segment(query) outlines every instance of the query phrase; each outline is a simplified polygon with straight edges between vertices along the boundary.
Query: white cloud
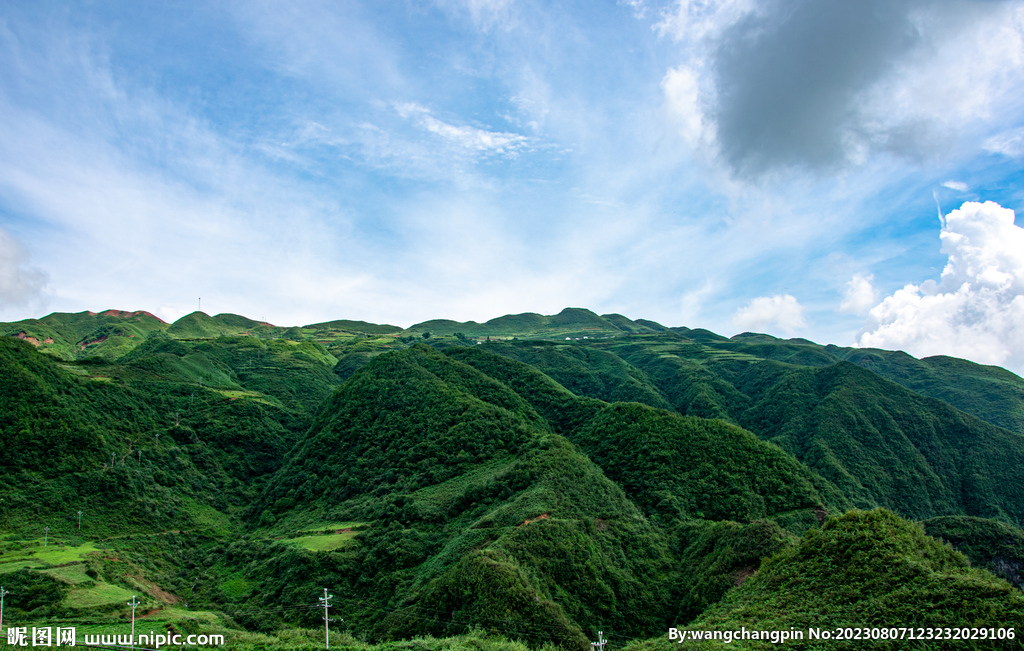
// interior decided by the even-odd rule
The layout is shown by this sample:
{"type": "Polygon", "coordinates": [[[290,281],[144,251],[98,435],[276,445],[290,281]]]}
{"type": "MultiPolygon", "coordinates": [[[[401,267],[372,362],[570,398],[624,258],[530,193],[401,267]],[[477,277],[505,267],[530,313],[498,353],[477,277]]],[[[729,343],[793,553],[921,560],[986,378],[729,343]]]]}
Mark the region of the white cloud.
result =
{"type": "Polygon", "coordinates": [[[1024,128],[1018,128],[1005,131],[992,137],[985,141],[983,148],[987,151],[1000,154],[1012,158],[1019,158],[1024,156],[1024,128]]]}
{"type": "Polygon", "coordinates": [[[468,152],[490,153],[501,154],[514,157],[529,142],[529,138],[518,134],[485,130],[469,126],[457,126],[449,124],[432,116],[429,110],[415,103],[399,103],[394,107],[401,117],[415,119],[420,127],[440,137],[456,148],[468,152]]]}
{"type": "Polygon", "coordinates": [[[691,147],[696,147],[701,141],[711,137],[701,105],[702,99],[698,73],[692,68],[685,66],[670,68],[662,80],[661,85],[664,93],[666,109],[677,124],[680,134],[691,147]]]}
{"type": "Polygon", "coordinates": [[[806,326],[803,316],[803,307],[791,294],[755,298],[746,306],[738,309],[732,319],[734,325],[751,330],[762,330],[775,326],[787,334],[806,326]]]}
{"type": "Polygon", "coordinates": [[[969,186],[965,183],[951,180],[943,183],[942,186],[963,193],[969,191],[969,186]]]}
{"type": "Polygon", "coordinates": [[[847,284],[839,310],[843,312],[857,314],[864,314],[875,305],[877,298],[877,293],[872,285],[873,275],[864,276],[856,273],[847,284]]]}
{"type": "Polygon", "coordinates": [[[950,256],[938,283],[930,279],[920,285],[908,284],[871,310],[866,324],[857,341],[858,346],[904,350],[920,357],[943,354],[966,358],[984,364],[1002,365],[1018,373],[1024,370],[1024,230],[1014,224],[1014,212],[993,202],[968,202],[947,215],[941,232],[942,252],[950,256]]]}
{"type": "Polygon", "coordinates": [[[707,38],[714,38],[754,10],[756,4],[751,0],[677,0],[673,9],[663,12],[661,20],[653,27],[661,35],[669,35],[678,41],[695,41],[707,38]]]}
{"type": "Polygon", "coordinates": [[[48,282],[48,273],[29,264],[29,256],[20,243],[4,229],[0,227],[0,308],[23,306],[40,300],[42,292],[48,282]]]}
{"type": "Polygon", "coordinates": [[[647,14],[648,8],[646,5],[645,0],[618,0],[617,4],[621,6],[627,6],[631,8],[635,18],[639,20],[645,18],[647,14]]]}
{"type": "Polygon", "coordinates": [[[698,318],[701,314],[703,308],[703,304],[712,296],[716,288],[714,283],[710,279],[706,279],[701,288],[685,292],[680,301],[680,316],[684,325],[688,325],[696,323],[698,318]]]}
{"type": "Polygon", "coordinates": [[[515,9],[515,0],[436,0],[436,4],[441,8],[452,13],[468,13],[470,18],[476,27],[485,32],[494,27],[498,27],[504,30],[509,30],[516,26],[515,9]]]}

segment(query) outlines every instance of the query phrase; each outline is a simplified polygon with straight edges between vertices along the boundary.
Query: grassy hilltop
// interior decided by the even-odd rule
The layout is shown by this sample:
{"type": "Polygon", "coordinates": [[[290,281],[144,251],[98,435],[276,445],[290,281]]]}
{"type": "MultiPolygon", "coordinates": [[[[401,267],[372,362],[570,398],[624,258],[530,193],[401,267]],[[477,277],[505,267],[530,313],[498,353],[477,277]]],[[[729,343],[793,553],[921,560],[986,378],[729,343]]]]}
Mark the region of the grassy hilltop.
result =
{"type": "Polygon", "coordinates": [[[1016,639],[954,648],[1024,648],[1024,529],[1024,380],[1002,369],[944,357],[917,360],[903,353],[842,348],[748,333],[729,339],[713,333],[570,308],[557,315],[515,314],[481,324],[434,320],[406,328],[341,320],[287,329],[236,315],[190,314],[170,325],[143,311],[64,314],[0,325],[0,438],[0,582],[6,589],[4,625],[77,625],[82,631],[124,629],[131,594],[142,598],[146,629],[223,633],[235,649],[311,649],[323,646],[322,611],[314,608],[325,587],[332,593],[332,645],[350,648],[587,648],[600,629],[615,647],[668,645],[667,628],[918,626],[1017,627],[1016,639]]]}

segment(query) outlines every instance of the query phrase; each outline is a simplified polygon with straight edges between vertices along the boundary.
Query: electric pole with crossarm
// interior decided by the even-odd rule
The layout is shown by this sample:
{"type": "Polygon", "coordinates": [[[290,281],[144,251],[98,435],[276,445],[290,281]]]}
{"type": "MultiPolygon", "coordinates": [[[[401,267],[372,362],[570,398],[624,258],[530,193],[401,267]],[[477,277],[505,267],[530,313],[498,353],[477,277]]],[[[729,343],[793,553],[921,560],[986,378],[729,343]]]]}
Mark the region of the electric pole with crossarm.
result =
{"type": "Polygon", "coordinates": [[[3,608],[3,600],[6,595],[11,593],[5,590],[2,585],[0,587],[0,632],[2,632],[3,608]]]}
{"type": "MultiPolygon", "coordinates": [[[[325,650],[329,650],[329,623],[337,620],[330,619],[328,616],[328,609],[332,606],[329,602],[330,599],[334,598],[333,595],[328,595],[326,587],[324,590],[324,596],[318,598],[319,604],[324,610],[323,618],[325,622],[325,650]]],[[[344,621],[342,618],[336,621],[344,621]]]]}
{"type": "Polygon", "coordinates": [[[130,643],[132,648],[134,648],[134,642],[135,638],[134,634],[135,622],[135,617],[136,609],[142,602],[138,602],[134,594],[131,601],[125,603],[132,608],[131,639],[130,637],[131,642],[130,643]]]}
{"type": "Polygon", "coordinates": [[[604,651],[604,648],[608,641],[603,639],[603,632],[598,630],[598,642],[592,642],[590,643],[594,650],[595,651],[604,651]]]}

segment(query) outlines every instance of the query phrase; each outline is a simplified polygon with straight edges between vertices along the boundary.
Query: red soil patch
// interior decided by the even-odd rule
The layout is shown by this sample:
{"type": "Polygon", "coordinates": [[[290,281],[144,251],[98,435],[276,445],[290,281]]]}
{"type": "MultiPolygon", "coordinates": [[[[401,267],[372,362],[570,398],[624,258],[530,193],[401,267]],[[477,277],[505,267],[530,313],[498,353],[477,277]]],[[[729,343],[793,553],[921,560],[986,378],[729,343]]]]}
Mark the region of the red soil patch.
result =
{"type": "MultiPolygon", "coordinates": [[[[132,311],[125,311],[113,309],[109,309],[99,314],[103,316],[110,316],[123,318],[127,318],[139,316],[146,316],[157,320],[162,323],[166,323],[166,322],[147,311],[142,310],[132,311]]],[[[94,315],[90,311],[89,315],[94,315]]]]}
{"type": "Polygon", "coordinates": [[[539,521],[544,520],[549,520],[550,518],[549,513],[545,513],[533,518],[529,518],[525,520],[519,525],[520,527],[529,524],[539,521]]]}
{"type": "MultiPolygon", "coordinates": [[[[31,344],[35,347],[37,347],[42,344],[36,337],[28,336],[26,332],[22,332],[16,335],[17,338],[24,340],[31,344]]],[[[48,343],[52,343],[52,340],[48,340],[47,339],[48,343]]]]}
{"type": "Polygon", "coordinates": [[[125,576],[131,579],[138,584],[152,596],[159,601],[168,604],[175,604],[180,600],[175,596],[164,590],[154,583],[144,579],[139,575],[133,575],[125,573],[125,576]]]}
{"type": "Polygon", "coordinates": [[[102,342],[109,338],[108,337],[108,334],[98,338],[90,341],[79,342],[80,350],[84,351],[87,346],[90,345],[102,342]]]}

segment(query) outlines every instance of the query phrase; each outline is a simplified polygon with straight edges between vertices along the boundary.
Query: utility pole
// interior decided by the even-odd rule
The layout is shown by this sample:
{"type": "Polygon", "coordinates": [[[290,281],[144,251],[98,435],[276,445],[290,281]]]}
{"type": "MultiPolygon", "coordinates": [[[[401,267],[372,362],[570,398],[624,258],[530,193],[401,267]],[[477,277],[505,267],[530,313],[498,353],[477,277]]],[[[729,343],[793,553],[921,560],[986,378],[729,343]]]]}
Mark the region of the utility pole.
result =
{"type": "Polygon", "coordinates": [[[157,447],[159,444],[159,438],[160,434],[158,433],[155,434],[156,443],[157,447]]]}
{"type": "Polygon", "coordinates": [[[5,590],[2,585],[0,587],[0,632],[2,632],[3,606],[3,602],[4,596],[11,593],[5,590]]]}
{"type": "Polygon", "coordinates": [[[113,451],[111,454],[112,461],[111,459],[111,468],[115,467],[114,466],[115,453],[113,451]]]}
{"type": "Polygon", "coordinates": [[[47,526],[45,527],[44,528],[44,547],[46,547],[47,546],[48,534],[49,527],[47,526]]]}
{"type": "Polygon", "coordinates": [[[175,412],[175,417],[176,421],[175,423],[175,427],[178,427],[179,423],[179,416],[178,412],[175,412]]]}
{"type": "Polygon", "coordinates": [[[328,610],[331,606],[329,600],[335,597],[332,595],[328,595],[326,587],[324,589],[324,596],[318,598],[319,604],[324,610],[323,618],[325,622],[325,650],[329,650],[329,623],[336,620],[329,619],[328,615],[328,610]]]}
{"type": "Polygon", "coordinates": [[[137,601],[135,595],[132,596],[132,601],[125,603],[132,608],[131,640],[130,644],[133,649],[134,647],[134,641],[135,613],[136,609],[141,603],[137,601]]]}
{"type": "Polygon", "coordinates": [[[80,531],[81,527],[81,518],[83,513],[81,510],[77,511],[78,517],[78,528],[80,531]]]}
{"type": "Polygon", "coordinates": [[[139,463],[141,464],[141,449],[138,450],[139,463]]]}
{"type": "Polygon", "coordinates": [[[201,297],[199,297],[198,300],[198,307],[197,311],[201,311],[201,297]]]}
{"type": "Polygon", "coordinates": [[[598,642],[591,642],[591,646],[594,647],[594,651],[604,651],[604,648],[608,641],[603,639],[603,632],[598,630],[598,642]]]}

